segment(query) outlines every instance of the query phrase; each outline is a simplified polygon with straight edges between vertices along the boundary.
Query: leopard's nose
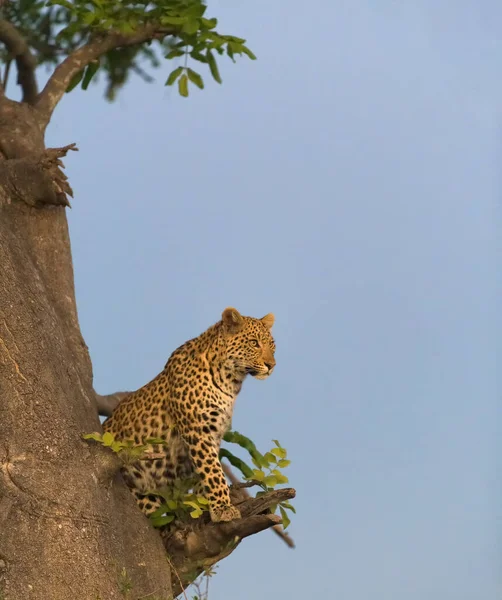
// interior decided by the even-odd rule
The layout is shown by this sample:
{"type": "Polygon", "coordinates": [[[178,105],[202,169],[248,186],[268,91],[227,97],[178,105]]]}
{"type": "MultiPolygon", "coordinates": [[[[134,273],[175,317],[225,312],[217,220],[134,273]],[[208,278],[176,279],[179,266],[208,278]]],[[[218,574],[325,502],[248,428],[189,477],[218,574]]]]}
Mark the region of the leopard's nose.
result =
{"type": "Polygon", "coordinates": [[[267,366],[270,372],[271,371],[272,371],[276,364],[276,361],[272,359],[269,360],[265,362],[265,366],[267,366]]]}

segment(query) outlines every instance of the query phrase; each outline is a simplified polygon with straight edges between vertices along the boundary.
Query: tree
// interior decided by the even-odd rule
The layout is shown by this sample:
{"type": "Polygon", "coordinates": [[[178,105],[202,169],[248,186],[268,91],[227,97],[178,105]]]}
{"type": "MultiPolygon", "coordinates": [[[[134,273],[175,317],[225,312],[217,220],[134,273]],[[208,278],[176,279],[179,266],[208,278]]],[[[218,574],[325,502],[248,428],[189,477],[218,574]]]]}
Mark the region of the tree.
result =
{"type": "Polygon", "coordinates": [[[266,511],[272,505],[295,494],[285,488],[255,498],[245,497],[238,485],[235,491],[244,519],[215,526],[202,517],[183,528],[158,534],[139,511],[118,475],[119,459],[105,447],[82,440],[83,432],[99,431],[98,409],[107,415],[119,396],[99,397],[93,389],[91,361],[78,325],[69,237],[65,211],[72,191],[61,161],[76,144],[54,149],[44,147],[44,133],[63,95],[80,83],[85,90],[94,77],[106,78],[106,97],[111,101],[133,71],[150,81],[146,69],[156,68],[163,56],[168,59],[180,58],[184,65],[174,69],[166,83],[177,83],[180,94],[187,96],[190,83],[203,88],[202,75],[189,67],[188,59],[208,68],[214,80],[221,82],[215,55],[253,55],[241,38],[216,33],[216,19],[207,18],[202,0],[121,1],[117,0],[52,0],[0,0],[0,211],[0,594],[2,600],[29,598],[51,600],[129,598],[165,599],[175,595],[205,568],[231,552],[242,538],[277,524],[280,518],[266,511]],[[40,91],[37,82],[38,68],[43,65],[52,70],[46,84],[40,91]],[[9,95],[15,89],[13,76],[22,96],[15,101],[9,95]]]}

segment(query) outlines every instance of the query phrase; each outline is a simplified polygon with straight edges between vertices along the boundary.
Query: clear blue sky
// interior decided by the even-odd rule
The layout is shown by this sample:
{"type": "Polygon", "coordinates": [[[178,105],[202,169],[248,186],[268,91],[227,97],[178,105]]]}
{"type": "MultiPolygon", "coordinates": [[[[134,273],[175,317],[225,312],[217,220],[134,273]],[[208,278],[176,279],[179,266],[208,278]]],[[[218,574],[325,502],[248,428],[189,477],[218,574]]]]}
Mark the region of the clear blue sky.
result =
{"type": "Polygon", "coordinates": [[[65,161],[76,195],[70,217],[80,321],[93,358],[96,388],[101,392],[138,388],[159,372],[173,349],[217,321],[228,304],[251,316],[276,313],[277,369],[269,381],[248,381],[237,403],[234,425],[266,450],[277,437],[291,452],[290,480],[297,489],[297,515],[290,528],[298,548],[292,552],[268,531],[249,540],[221,566],[212,584],[212,600],[324,599],[351,600],[482,600],[500,598],[500,551],[495,524],[502,511],[496,475],[495,347],[499,332],[496,299],[496,203],[500,199],[502,84],[502,5],[490,0],[345,1],[210,2],[209,13],[219,17],[222,30],[247,38],[259,61],[222,62],[223,87],[212,83],[186,100],[162,85],[172,65],[158,71],[158,86],[132,81],[112,106],[103,101],[100,87],[66,96],[50,129],[47,141],[54,146],[77,142],[81,152],[65,161]]]}

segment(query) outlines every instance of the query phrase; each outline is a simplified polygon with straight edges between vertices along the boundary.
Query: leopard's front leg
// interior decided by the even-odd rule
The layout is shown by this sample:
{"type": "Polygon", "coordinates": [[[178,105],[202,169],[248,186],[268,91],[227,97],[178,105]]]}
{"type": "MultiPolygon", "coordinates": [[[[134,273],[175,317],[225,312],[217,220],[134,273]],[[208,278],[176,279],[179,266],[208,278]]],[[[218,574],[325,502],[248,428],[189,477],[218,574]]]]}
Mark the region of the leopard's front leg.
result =
{"type": "Polygon", "coordinates": [[[217,444],[210,434],[204,434],[201,425],[194,429],[180,432],[185,441],[194,469],[200,478],[205,497],[209,502],[211,519],[213,522],[230,521],[241,517],[239,510],[231,504],[229,489],[219,460],[217,444]]]}

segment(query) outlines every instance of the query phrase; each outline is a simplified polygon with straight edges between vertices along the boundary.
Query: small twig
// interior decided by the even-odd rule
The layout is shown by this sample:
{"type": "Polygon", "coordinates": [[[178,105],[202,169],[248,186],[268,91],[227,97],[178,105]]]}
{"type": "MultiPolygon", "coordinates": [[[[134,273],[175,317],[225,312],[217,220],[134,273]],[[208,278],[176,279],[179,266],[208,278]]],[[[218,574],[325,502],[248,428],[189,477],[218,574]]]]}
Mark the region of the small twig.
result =
{"type": "Polygon", "coordinates": [[[6,63],[4,73],[3,81],[2,84],[5,91],[6,89],[9,75],[10,67],[12,62],[13,61],[9,59],[6,63]]]}
{"type": "Polygon", "coordinates": [[[250,481],[242,482],[236,481],[234,484],[234,481],[231,485],[232,488],[237,490],[240,489],[249,488],[258,485],[260,485],[260,482],[256,480],[248,480],[250,481]]]}
{"type": "Polygon", "coordinates": [[[209,596],[208,595],[209,589],[209,585],[210,573],[206,574],[206,582],[205,599],[203,600],[208,600],[209,596]]]}
{"type": "Polygon", "coordinates": [[[167,456],[166,455],[165,453],[146,453],[139,457],[139,460],[154,460],[163,459],[167,456]]]}
{"type": "Polygon", "coordinates": [[[49,148],[45,151],[49,159],[56,160],[65,156],[70,151],[78,151],[78,147],[77,147],[76,143],[72,143],[65,146],[57,148],[49,148]]]}
{"type": "Polygon", "coordinates": [[[166,554],[166,558],[172,572],[174,572],[177,578],[183,594],[185,600],[188,600],[185,589],[183,585],[182,581],[178,573],[178,572],[172,563],[168,555],[169,554],[166,554]]]}

